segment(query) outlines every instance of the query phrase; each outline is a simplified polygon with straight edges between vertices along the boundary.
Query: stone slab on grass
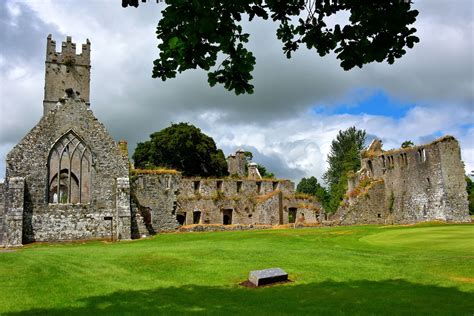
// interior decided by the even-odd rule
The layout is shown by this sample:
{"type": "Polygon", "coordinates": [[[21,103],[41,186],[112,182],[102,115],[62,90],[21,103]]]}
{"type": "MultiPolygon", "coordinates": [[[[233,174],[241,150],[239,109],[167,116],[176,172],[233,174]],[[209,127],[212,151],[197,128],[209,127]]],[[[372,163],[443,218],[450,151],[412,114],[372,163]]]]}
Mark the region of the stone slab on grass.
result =
{"type": "Polygon", "coordinates": [[[256,286],[260,286],[288,280],[288,275],[285,271],[280,268],[270,268],[268,269],[251,271],[249,274],[249,281],[256,286]]]}

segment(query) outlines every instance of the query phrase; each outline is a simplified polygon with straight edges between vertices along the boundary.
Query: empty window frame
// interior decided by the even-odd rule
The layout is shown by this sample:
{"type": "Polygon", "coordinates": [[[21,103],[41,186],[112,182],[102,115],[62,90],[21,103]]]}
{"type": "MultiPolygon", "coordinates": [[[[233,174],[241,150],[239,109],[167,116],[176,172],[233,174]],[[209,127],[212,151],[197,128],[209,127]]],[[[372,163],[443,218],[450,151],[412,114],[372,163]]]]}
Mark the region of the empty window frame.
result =
{"type": "Polygon", "coordinates": [[[49,203],[84,203],[89,203],[91,199],[91,176],[92,156],[90,150],[85,144],[73,131],[69,131],[60,138],[51,149],[48,160],[48,188],[47,197],[49,203]]]}
{"type": "Polygon", "coordinates": [[[193,185],[194,191],[195,194],[199,194],[200,192],[200,181],[193,181],[193,185]]]}
{"type": "Polygon", "coordinates": [[[279,182],[277,181],[273,181],[272,185],[273,191],[277,191],[275,190],[279,189],[279,182]]]}
{"type": "Polygon", "coordinates": [[[417,151],[417,158],[418,162],[425,162],[427,161],[427,157],[426,150],[423,148],[422,148],[417,151]]]}
{"type": "Polygon", "coordinates": [[[242,186],[243,182],[241,181],[237,181],[236,184],[236,192],[239,193],[242,191],[242,186]]]}
{"type": "Polygon", "coordinates": [[[261,181],[257,181],[256,184],[256,190],[257,194],[260,194],[262,190],[262,183],[261,181]]]}

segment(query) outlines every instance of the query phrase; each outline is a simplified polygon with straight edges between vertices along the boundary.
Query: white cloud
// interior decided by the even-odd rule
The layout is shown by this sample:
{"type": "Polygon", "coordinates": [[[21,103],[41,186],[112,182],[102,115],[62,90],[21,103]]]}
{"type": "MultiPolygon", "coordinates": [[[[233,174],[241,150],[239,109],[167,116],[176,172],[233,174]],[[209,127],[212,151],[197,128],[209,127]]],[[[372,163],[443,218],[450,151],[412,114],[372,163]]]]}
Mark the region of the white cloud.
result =
{"type": "MultiPolygon", "coordinates": [[[[257,58],[254,80],[256,94],[249,96],[236,96],[220,87],[209,88],[203,71],[186,72],[167,82],[151,79],[152,60],[158,56],[155,28],[163,5],[147,4],[135,9],[122,9],[119,3],[104,1],[7,1],[7,10],[0,10],[0,20],[15,21],[17,26],[6,23],[0,34],[0,146],[4,155],[39,119],[42,111],[45,39],[50,32],[59,44],[68,33],[78,45],[89,38],[92,43],[91,108],[116,139],[127,138],[132,151],[136,142],[146,140],[149,134],[166,126],[171,122],[187,121],[194,123],[212,136],[227,153],[242,145],[254,148],[260,157],[287,176],[296,178],[305,175],[321,176],[326,167],[326,158],[331,141],[339,130],[354,125],[382,138],[387,147],[398,147],[402,141],[409,139],[417,142],[441,133],[449,133],[460,139],[463,149],[463,157],[469,169],[474,169],[472,130],[464,127],[474,121],[473,15],[472,0],[458,0],[455,5],[448,0],[416,1],[420,14],[416,25],[421,42],[393,65],[374,64],[347,72],[342,70],[333,55],[322,58],[302,47],[290,61],[281,53],[281,45],[275,38],[275,25],[269,22],[244,23],[244,27],[252,33],[250,46],[257,58]],[[356,89],[383,90],[396,100],[416,105],[399,120],[388,117],[369,115],[314,115],[308,110],[316,105],[333,106],[365,97],[353,93],[356,89]]],[[[4,171],[3,157],[0,167],[4,171]]]]}

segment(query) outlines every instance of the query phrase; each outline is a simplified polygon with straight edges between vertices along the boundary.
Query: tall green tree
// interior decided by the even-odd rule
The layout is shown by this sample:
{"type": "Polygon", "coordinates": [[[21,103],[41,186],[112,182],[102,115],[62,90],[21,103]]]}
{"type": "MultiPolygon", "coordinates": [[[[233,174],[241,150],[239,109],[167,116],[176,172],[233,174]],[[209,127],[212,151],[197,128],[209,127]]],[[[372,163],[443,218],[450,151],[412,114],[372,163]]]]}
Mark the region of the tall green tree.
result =
{"type": "MultiPolygon", "coordinates": [[[[159,56],[154,62],[153,77],[167,80],[186,70],[200,68],[208,72],[208,82],[212,86],[218,83],[237,94],[253,92],[254,86],[250,83],[256,60],[253,54],[244,46],[249,40],[250,35],[244,32],[241,23],[242,19],[247,18],[251,21],[255,18],[270,19],[279,24],[275,35],[282,42],[283,52],[288,58],[302,45],[315,50],[321,57],[333,52],[341,62],[341,67],[346,70],[369,63],[386,61],[391,64],[406,53],[406,48],[412,48],[419,40],[413,27],[418,11],[412,10],[410,1],[396,0],[371,1],[349,0],[224,0],[220,1],[210,0],[191,1],[167,0],[156,32],[158,40],[159,56]],[[332,26],[329,19],[340,12],[348,12],[350,16],[347,25],[336,24],[332,26]],[[219,66],[215,64],[224,57],[219,66]]],[[[138,6],[139,0],[122,0],[122,6],[138,6]]]]}
{"type": "Polygon", "coordinates": [[[260,164],[257,164],[257,168],[262,178],[275,178],[275,174],[269,171],[268,171],[266,167],[260,164]]]}
{"type": "MultiPolygon", "coordinates": [[[[257,168],[262,178],[275,178],[275,174],[267,170],[267,168],[261,164],[258,164],[257,162],[257,168]]],[[[249,151],[245,151],[244,154],[246,160],[245,165],[245,173],[248,174],[248,164],[252,161],[253,157],[253,153],[249,151]]]]}
{"type": "Polygon", "coordinates": [[[466,180],[467,184],[466,187],[468,195],[468,199],[469,213],[472,215],[474,215],[474,182],[467,176],[466,175],[466,180]]]}
{"type": "Polygon", "coordinates": [[[165,167],[179,170],[186,176],[220,177],[227,175],[227,164],[222,150],[218,149],[213,139],[201,132],[199,128],[187,123],[178,123],[150,135],[150,140],[138,144],[132,157],[136,167],[141,168],[165,167]]]}
{"type": "Polygon", "coordinates": [[[298,192],[312,195],[316,197],[322,204],[323,205],[325,209],[326,208],[329,201],[329,196],[328,191],[324,187],[319,184],[317,178],[313,176],[312,177],[306,178],[302,178],[302,179],[298,184],[296,190],[298,192]]]}
{"type": "Polygon", "coordinates": [[[365,130],[359,130],[354,127],[351,127],[343,131],[340,131],[334,140],[332,141],[330,150],[327,161],[329,165],[328,169],[323,176],[323,178],[329,187],[330,199],[328,205],[328,211],[333,212],[337,209],[347,189],[347,173],[350,171],[356,171],[361,167],[360,152],[364,147],[366,139],[366,134],[365,130]]]}

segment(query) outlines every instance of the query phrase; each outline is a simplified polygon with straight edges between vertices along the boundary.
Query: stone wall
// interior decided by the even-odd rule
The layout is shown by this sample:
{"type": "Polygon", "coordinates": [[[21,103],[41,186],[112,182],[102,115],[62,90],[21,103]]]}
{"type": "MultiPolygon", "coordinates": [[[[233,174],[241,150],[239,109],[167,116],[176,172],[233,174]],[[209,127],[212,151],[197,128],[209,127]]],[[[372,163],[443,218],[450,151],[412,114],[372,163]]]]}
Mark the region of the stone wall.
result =
{"type": "Polygon", "coordinates": [[[169,231],[174,230],[179,226],[176,219],[177,197],[180,188],[179,183],[182,176],[178,173],[170,173],[168,174],[134,174],[131,179],[132,220],[132,226],[133,238],[138,238],[141,236],[154,234],[163,231],[169,231]]]}
{"type": "MultiPolygon", "coordinates": [[[[120,193],[117,189],[117,178],[128,178],[128,160],[120,151],[114,141],[101,123],[95,117],[87,105],[79,98],[72,95],[42,117],[40,121],[12,150],[7,156],[6,180],[15,177],[25,177],[23,242],[91,238],[101,238],[111,234],[111,230],[107,226],[104,217],[111,217],[114,226],[124,230],[119,232],[115,230],[116,236],[129,236],[130,226],[125,227],[119,223],[116,195],[120,193]],[[49,187],[48,162],[51,148],[64,134],[72,132],[84,142],[92,153],[91,171],[91,198],[90,203],[77,205],[71,203],[58,205],[53,203],[49,203],[48,193],[49,187]]],[[[122,203],[127,205],[128,195],[122,203]]]]}
{"type": "Polygon", "coordinates": [[[279,212],[283,202],[279,202],[277,194],[282,194],[290,196],[294,193],[294,185],[291,181],[285,180],[277,180],[265,179],[259,180],[240,178],[212,179],[190,178],[182,178],[180,186],[180,194],[178,197],[179,206],[178,213],[185,215],[185,224],[225,224],[225,216],[231,217],[231,221],[226,224],[278,224],[281,212],[279,212]],[[199,212],[200,216],[194,214],[199,212]]]}
{"type": "Polygon", "coordinates": [[[0,182],[0,246],[3,245],[3,241],[5,228],[4,225],[5,211],[4,190],[5,186],[3,182],[0,182]]]}
{"type": "Polygon", "coordinates": [[[4,191],[4,206],[5,210],[4,217],[4,233],[3,244],[8,247],[22,246],[22,234],[24,230],[23,220],[24,212],[25,179],[22,177],[11,177],[6,179],[4,191]]]}
{"type": "Polygon", "coordinates": [[[393,209],[390,205],[390,196],[386,196],[385,191],[385,186],[383,181],[379,181],[372,184],[364,190],[356,197],[352,197],[350,203],[340,207],[333,217],[339,224],[343,225],[366,224],[389,224],[393,223],[393,209]]]}
{"type": "Polygon", "coordinates": [[[367,151],[362,152],[362,169],[349,181],[348,202],[349,206],[338,211],[339,219],[344,212],[351,223],[358,223],[357,218],[362,223],[377,223],[381,222],[400,223],[411,223],[436,220],[460,222],[465,221],[470,221],[463,164],[461,160],[460,148],[458,142],[452,136],[446,136],[429,144],[403,149],[383,151],[380,143],[373,142],[367,151]],[[372,189],[368,195],[357,197],[359,191],[364,191],[360,184],[368,181],[366,179],[382,179],[383,183],[372,189]],[[373,205],[370,201],[363,202],[366,196],[372,196],[381,203],[373,205]],[[362,214],[348,215],[347,212],[362,214]],[[367,209],[372,205],[373,210],[367,209]]]}
{"type": "Polygon", "coordinates": [[[294,209],[298,217],[304,215],[307,222],[318,222],[317,215],[322,210],[321,205],[313,200],[296,198],[294,194],[294,184],[287,180],[256,180],[240,178],[206,179],[197,177],[183,178],[178,174],[137,174],[132,177],[132,229],[134,238],[162,231],[171,231],[183,225],[266,225],[288,224],[289,220],[288,209],[294,209]]]}

